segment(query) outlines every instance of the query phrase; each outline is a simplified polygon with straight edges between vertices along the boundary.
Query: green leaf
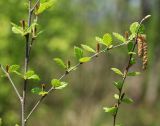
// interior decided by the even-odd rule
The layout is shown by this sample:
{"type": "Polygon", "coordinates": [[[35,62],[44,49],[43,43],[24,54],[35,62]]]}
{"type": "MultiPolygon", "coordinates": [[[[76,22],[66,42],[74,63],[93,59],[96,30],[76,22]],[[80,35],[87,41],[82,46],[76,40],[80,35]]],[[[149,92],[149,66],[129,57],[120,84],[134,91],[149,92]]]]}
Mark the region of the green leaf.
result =
{"type": "Polygon", "coordinates": [[[62,60],[63,59],[57,58],[52,59],[61,67],[65,69],[67,68],[65,64],[62,60]]]}
{"type": "Polygon", "coordinates": [[[38,94],[38,96],[41,91],[42,93],[42,89],[37,87],[34,88],[30,91],[34,94],[38,94]]]}
{"type": "Polygon", "coordinates": [[[49,93],[45,91],[41,91],[37,94],[43,96],[44,96],[48,94],[49,93]]]}
{"type": "Polygon", "coordinates": [[[130,63],[132,65],[136,63],[135,57],[134,59],[132,56],[130,63]]]}
{"type": "Polygon", "coordinates": [[[17,123],[15,126],[19,126],[17,123]]]}
{"type": "Polygon", "coordinates": [[[43,0],[40,4],[39,8],[36,12],[35,14],[37,15],[42,13],[43,12],[47,9],[51,7],[55,4],[56,0],[45,1],[43,0]]]}
{"type": "Polygon", "coordinates": [[[136,55],[136,53],[134,52],[128,52],[129,55],[136,55]]]}
{"type": "Polygon", "coordinates": [[[108,47],[112,45],[112,38],[110,34],[106,33],[103,37],[103,44],[107,46],[108,47]]]}
{"type": "Polygon", "coordinates": [[[61,82],[61,81],[57,79],[53,79],[51,82],[51,84],[54,88],[55,89],[61,89],[65,88],[68,84],[65,82],[61,82]]]}
{"type": "Polygon", "coordinates": [[[95,38],[97,42],[102,43],[103,43],[103,39],[99,37],[96,36],[95,38]]]}
{"type": "Polygon", "coordinates": [[[121,90],[123,85],[124,84],[120,81],[116,82],[114,82],[115,87],[119,90],[121,90]]]}
{"type": "Polygon", "coordinates": [[[87,51],[91,52],[96,53],[96,51],[87,45],[85,45],[81,44],[82,48],[87,51]]]}
{"type": "Polygon", "coordinates": [[[13,23],[11,23],[12,27],[12,32],[16,34],[19,34],[23,36],[24,33],[23,28],[13,23]]]}
{"type": "Polygon", "coordinates": [[[139,26],[140,26],[138,22],[135,22],[131,24],[130,27],[130,31],[132,34],[136,34],[138,32],[139,26]]]}
{"type": "Polygon", "coordinates": [[[139,29],[138,33],[143,34],[144,34],[145,30],[145,27],[142,23],[139,28],[139,29]]]}
{"type": "Polygon", "coordinates": [[[17,72],[19,70],[20,66],[18,65],[12,65],[10,66],[9,67],[8,73],[9,72],[10,73],[17,72]]]}
{"type": "Polygon", "coordinates": [[[118,100],[119,99],[119,95],[118,94],[114,94],[114,98],[118,100]]]}
{"type": "Polygon", "coordinates": [[[107,107],[105,107],[103,108],[105,112],[110,113],[113,115],[115,115],[116,111],[117,111],[117,107],[109,107],[111,108],[107,107]]]}
{"type": "Polygon", "coordinates": [[[118,33],[113,32],[114,37],[121,41],[121,42],[125,42],[126,40],[123,36],[118,33]]]}
{"type": "Polygon", "coordinates": [[[140,72],[130,72],[126,75],[129,76],[137,76],[141,74],[140,72]]]}
{"type": "Polygon", "coordinates": [[[59,89],[59,90],[64,88],[69,84],[65,82],[61,82],[61,86],[57,87],[55,87],[55,89],[59,89]]]}
{"type": "Polygon", "coordinates": [[[129,104],[134,102],[132,99],[126,96],[122,99],[122,102],[129,104]]]}
{"type": "Polygon", "coordinates": [[[132,52],[133,46],[134,46],[133,42],[129,42],[127,46],[128,48],[128,52],[132,52]]]}
{"type": "Polygon", "coordinates": [[[40,80],[39,76],[36,74],[35,73],[33,70],[30,70],[26,72],[24,76],[25,81],[27,79],[40,80]]]}
{"type": "Polygon", "coordinates": [[[88,62],[91,60],[91,57],[82,57],[84,58],[80,58],[79,61],[79,62],[83,63],[88,62]]]}
{"type": "Polygon", "coordinates": [[[27,35],[27,34],[32,32],[32,29],[34,29],[34,27],[38,25],[36,22],[33,22],[30,27],[29,27],[24,30],[24,34],[22,35],[27,35]]]}
{"type": "Polygon", "coordinates": [[[74,54],[78,60],[83,57],[83,50],[80,48],[75,46],[74,49],[74,54]]]}
{"type": "Polygon", "coordinates": [[[119,69],[115,68],[111,68],[112,71],[119,75],[122,75],[123,77],[123,74],[119,69]]]}

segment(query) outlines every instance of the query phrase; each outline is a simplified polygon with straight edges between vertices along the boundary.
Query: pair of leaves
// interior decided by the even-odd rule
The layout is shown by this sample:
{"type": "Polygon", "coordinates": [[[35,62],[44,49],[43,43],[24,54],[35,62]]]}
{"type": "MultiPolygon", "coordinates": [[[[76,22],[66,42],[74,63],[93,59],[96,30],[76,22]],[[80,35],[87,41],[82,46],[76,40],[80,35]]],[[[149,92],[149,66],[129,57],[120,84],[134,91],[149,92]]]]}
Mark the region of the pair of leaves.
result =
{"type": "Polygon", "coordinates": [[[27,79],[40,80],[39,76],[36,74],[34,74],[36,73],[32,70],[27,71],[23,76],[19,71],[18,73],[20,66],[18,65],[11,65],[10,67],[9,65],[8,72],[9,73],[14,73],[20,76],[26,80],[27,79]]]}
{"type": "MultiPolygon", "coordinates": [[[[83,63],[88,62],[91,60],[91,57],[83,57],[83,50],[80,48],[75,46],[74,49],[74,53],[75,57],[79,60],[79,62],[83,63]]],[[[82,45],[82,47],[86,50],[90,52],[95,52],[92,48],[86,45],[82,45]]]]}
{"type": "Polygon", "coordinates": [[[48,0],[50,1],[45,0],[41,0],[40,2],[40,6],[39,6],[38,10],[36,10],[35,14],[38,15],[42,13],[46,10],[51,7],[55,4],[57,0],[48,0]]]}
{"type": "Polygon", "coordinates": [[[24,76],[24,79],[26,80],[29,79],[27,80],[31,79],[36,80],[40,80],[39,76],[36,74],[35,73],[33,70],[30,70],[26,72],[24,76]]]}
{"type": "Polygon", "coordinates": [[[41,95],[39,96],[44,96],[48,94],[48,92],[44,91],[40,88],[38,87],[33,88],[31,91],[33,94],[41,95]]]}
{"type": "Polygon", "coordinates": [[[130,98],[126,96],[124,96],[124,97],[120,99],[119,95],[118,94],[114,94],[114,98],[117,100],[119,100],[119,99],[124,103],[130,104],[133,103],[133,100],[130,98]]]}
{"type": "Polygon", "coordinates": [[[97,37],[96,36],[96,41],[97,41],[102,44],[108,47],[108,48],[112,47],[112,37],[109,33],[105,33],[107,34],[104,34],[103,38],[97,37]]]}
{"type": "Polygon", "coordinates": [[[25,29],[24,29],[20,26],[17,25],[13,23],[11,23],[12,27],[12,29],[13,33],[17,34],[21,34],[19,35],[24,36],[28,34],[29,33],[31,33],[32,29],[38,24],[35,22],[31,24],[31,26],[25,29]]]}
{"type": "Polygon", "coordinates": [[[54,89],[62,89],[64,88],[69,84],[65,82],[61,82],[61,81],[57,79],[53,79],[51,82],[51,86],[52,85],[54,89]]]}

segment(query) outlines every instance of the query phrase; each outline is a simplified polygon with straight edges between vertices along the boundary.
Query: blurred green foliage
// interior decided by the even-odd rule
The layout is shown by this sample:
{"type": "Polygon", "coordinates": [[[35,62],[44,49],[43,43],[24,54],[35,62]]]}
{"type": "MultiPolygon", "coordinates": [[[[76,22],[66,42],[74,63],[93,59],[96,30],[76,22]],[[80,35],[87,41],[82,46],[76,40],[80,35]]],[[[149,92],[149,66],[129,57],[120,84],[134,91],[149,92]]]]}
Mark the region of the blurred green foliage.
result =
{"type": "MultiPolygon", "coordinates": [[[[34,43],[31,57],[30,68],[34,69],[42,79],[40,83],[50,83],[50,79],[59,77],[64,72],[51,60],[56,57],[61,57],[64,61],[71,60],[71,64],[76,63],[73,59],[74,51],[73,47],[82,44],[88,44],[96,48],[95,36],[101,36],[108,32],[118,32],[122,34],[129,26],[131,22],[139,20],[143,16],[143,12],[146,12],[144,2],[149,2],[150,14],[152,15],[152,19],[146,23],[147,36],[149,47],[149,67],[147,72],[136,79],[129,78],[127,82],[128,86],[126,89],[131,96],[136,100],[135,104],[131,106],[124,105],[120,111],[118,121],[121,122],[125,122],[125,125],[133,126],[137,125],[146,126],[159,126],[160,122],[159,117],[160,119],[160,103],[158,100],[160,96],[159,91],[159,87],[160,60],[159,56],[160,42],[159,32],[160,24],[160,18],[159,14],[160,10],[160,1],[158,0],[151,1],[145,0],[137,1],[139,0],[66,0],[59,0],[55,7],[51,8],[40,16],[38,21],[39,25],[38,30],[43,30],[43,32],[34,43]]],[[[41,126],[92,126],[109,126],[113,124],[110,116],[103,112],[102,106],[113,103],[112,99],[113,93],[113,81],[116,77],[110,71],[111,67],[116,66],[123,69],[126,59],[125,53],[127,49],[123,47],[106,54],[100,57],[96,60],[83,66],[75,72],[65,78],[68,83],[69,81],[69,86],[62,91],[57,91],[48,97],[32,117],[28,124],[34,126],[38,125],[41,126]]],[[[0,27],[0,63],[4,65],[18,64],[22,66],[24,65],[24,51],[25,39],[16,35],[11,32],[11,22],[18,24],[22,19],[27,20],[27,8],[26,4],[27,0],[0,0],[0,27]]],[[[0,116],[3,120],[3,125],[8,126],[15,125],[20,120],[19,116],[20,112],[18,101],[7,79],[2,77],[0,80],[0,116]]],[[[39,85],[39,82],[31,81],[29,85],[27,107],[30,110],[38,96],[30,94],[32,88],[39,85]]],[[[16,76],[12,76],[18,87],[21,91],[22,80],[16,76]]],[[[135,69],[141,69],[141,63],[139,62],[135,69]]]]}

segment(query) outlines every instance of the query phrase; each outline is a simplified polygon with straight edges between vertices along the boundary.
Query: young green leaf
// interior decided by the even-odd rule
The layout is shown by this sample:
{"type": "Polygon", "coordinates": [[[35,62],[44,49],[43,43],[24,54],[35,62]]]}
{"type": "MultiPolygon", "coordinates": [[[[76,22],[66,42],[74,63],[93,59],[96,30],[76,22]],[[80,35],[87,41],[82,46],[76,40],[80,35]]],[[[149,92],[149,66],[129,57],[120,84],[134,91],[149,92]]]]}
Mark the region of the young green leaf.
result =
{"type": "Polygon", "coordinates": [[[13,23],[11,23],[12,27],[12,32],[16,34],[19,34],[23,36],[24,33],[23,28],[13,23]]]}
{"type": "Polygon", "coordinates": [[[127,46],[128,48],[128,52],[132,52],[132,51],[134,44],[131,42],[129,42],[127,46]]]}
{"type": "Polygon", "coordinates": [[[140,72],[130,72],[126,75],[129,76],[137,76],[141,74],[140,72]]]}
{"type": "Polygon", "coordinates": [[[17,123],[15,126],[19,126],[17,123]]]}
{"type": "Polygon", "coordinates": [[[67,68],[65,64],[62,60],[63,59],[57,58],[52,59],[61,67],[65,69],[67,68]]]}
{"type": "Polygon", "coordinates": [[[130,63],[132,65],[136,63],[135,57],[134,59],[132,56],[130,63]]]}
{"type": "Polygon", "coordinates": [[[99,37],[96,36],[95,38],[98,43],[103,43],[103,39],[99,37]]]}
{"type": "Polygon", "coordinates": [[[34,88],[30,91],[34,94],[38,94],[38,96],[41,91],[42,93],[42,89],[37,87],[34,88]]]}
{"type": "Polygon", "coordinates": [[[108,33],[106,33],[103,37],[103,44],[107,46],[108,47],[112,45],[112,38],[110,34],[108,33]]]}
{"type": "Polygon", "coordinates": [[[87,45],[81,44],[82,48],[87,51],[94,53],[96,53],[96,51],[87,45]]]}
{"type": "Polygon", "coordinates": [[[80,48],[75,46],[74,49],[74,54],[78,60],[83,57],[83,50],[80,48]]]}
{"type": "Polygon", "coordinates": [[[54,88],[58,90],[59,88],[59,90],[64,88],[69,84],[65,82],[61,82],[61,86],[60,86],[54,88]]]}
{"type": "Polygon", "coordinates": [[[120,81],[116,82],[114,82],[115,87],[119,90],[121,90],[123,85],[124,84],[120,81]]]}
{"type": "Polygon", "coordinates": [[[61,81],[57,79],[53,79],[51,82],[51,84],[54,88],[55,89],[61,89],[65,88],[68,84],[65,82],[61,82],[61,81]]]}
{"type": "Polygon", "coordinates": [[[118,100],[119,99],[119,95],[118,94],[114,94],[114,98],[118,100]]]}
{"type": "Polygon", "coordinates": [[[79,61],[81,63],[89,62],[91,59],[91,57],[82,57],[84,58],[80,58],[79,61]]]}
{"type": "Polygon", "coordinates": [[[126,96],[122,99],[122,102],[129,104],[134,102],[132,99],[126,96]]]}
{"type": "Polygon", "coordinates": [[[123,36],[118,33],[113,32],[113,36],[122,42],[125,42],[126,40],[123,36]]]}
{"type": "Polygon", "coordinates": [[[35,12],[36,15],[40,14],[46,10],[47,9],[51,7],[55,4],[56,0],[52,0],[46,1],[44,2],[44,0],[43,1],[43,2],[40,3],[39,9],[35,12]]]}
{"type": "Polygon", "coordinates": [[[130,31],[132,34],[136,34],[138,32],[139,26],[140,26],[138,22],[135,22],[131,24],[130,27],[130,31]]]}
{"type": "Polygon", "coordinates": [[[136,55],[136,53],[134,52],[128,52],[129,55],[136,55]]]}
{"type": "Polygon", "coordinates": [[[20,67],[19,65],[12,65],[10,66],[9,67],[9,68],[8,72],[11,73],[18,71],[20,67]]]}
{"type": "Polygon", "coordinates": [[[25,81],[27,79],[40,80],[39,76],[36,74],[35,73],[33,70],[30,70],[26,72],[24,76],[25,81]]]}
{"type": "Polygon", "coordinates": [[[109,107],[111,108],[107,107],[102,108],[104,109],[104,111],[113,115],[115,115],[116,111],[117,111],[117,107],[109,107]]]}
{"type": "Polygon", "coordinates": [[[48,94],[49,93],[45,91],[41,91],[38,93],[40,96],[44,96],[48,94]]]}
{"type": "Polygon", "coordinates": [[[123,77],[123,74],[119,69],[115,68],[111,68],[112,71],[119,75],[122,75],[123,77]]]}

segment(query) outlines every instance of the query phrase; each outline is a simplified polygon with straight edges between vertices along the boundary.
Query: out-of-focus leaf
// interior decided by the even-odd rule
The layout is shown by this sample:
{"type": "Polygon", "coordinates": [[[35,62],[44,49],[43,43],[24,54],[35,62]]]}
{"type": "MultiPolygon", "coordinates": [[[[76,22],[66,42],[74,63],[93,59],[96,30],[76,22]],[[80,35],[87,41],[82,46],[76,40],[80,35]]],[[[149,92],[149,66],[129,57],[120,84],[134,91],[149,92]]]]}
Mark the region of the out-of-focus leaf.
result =
{"type": "Polygon", "coordinates": [[[30,91],[34,94],[38,94],[38,96],[41,91],[42,93],[42,89],[37,87],[34,88],[30,91]]]}
{"type": "Polygon", "coordinates": [[[62,60],[63,59],[57,58],[52,59],[61,67],[65,69],[67,68],[65,64],[62,60]]]}
{"type": "Polygon", "coordinates": [[[115,72],[115,73],[123,76],[123,74],[119,69],[115,68],[111,68],[111,70],[115,72]]]}
{"type": "Polygon", "coordinates": [[[121,90],[123,85],[124,84],[120,81],[116,82],[114,82],[115,87],[119,90],[121,90]]]}
{"type": "Polygon", "coordinates": [[[82,48],[87,51],[95,53],[97,52],[89,46],[87,45],[81,44],[82,48]]]}
{"type": "Polygon", "coordinates": [[[103,44],[107,46],[108,47],[112,45],[112,36],[108,33],[106,33],[103,37],[103,44]]]}
{"type": "Polygon", "coordinates": [[[115,115],[116,111],[117,111],[117,107],[104,107],[104,109],[103,107],[104,111],[113,115],[115,115]]]}
{"type": "Polygon", "coordinates": [[[88,62],[91,60],[91,57],[82,57],[84,58],[80,58],[79,61],[79,62],[83,63],[88,62]]]}
{"type": "Polygon", "coordinates": [[[114,37],[121,41],[121,42],[125,42],[126,40],[123,36],[118,33],[113,32],[114,37]]]}
{"type": "Polygon", "coordinates": [[[20,67],[19,65],[12,65],[10,66],[9,67],[8,73],[9,72],[10,73],[18,71],[20,67]]]}
{"type": "Polygon", "coordinates": [[[133,103],[134,101],[130,98],[126,96],[122,99],[122,102],[129,104],[133,103]]]}
{"type": "Polygon", "coordinates": [[[137,76],[141,74],[140,72],[130,72],[126,75],[129,76],[137,76]]]}
{"type": "Polygon", "coordinates": [[[74,49],[74,54],[78,60],[83,57],[83,50],[80,48],[75,46],[74,49]]]}
{"type": "Polygon", "coordinates": [[[53,0],[45,1],[44,0],[40,2],[40,5],[38,9],[35,13],[36,15],[40,14],[46,10],[51,7],[55,4],[57,0],[53,0]]]}
{"type": "Polygon", "coordinates": [[[119,95],[118,94],[114,94],[114,98],[118,100],[119,99],[119,95]]]}
{"type": "Polygon", "coordinates": [[[35,73],[33,70],[30,70],[26,72],[24,76],[25,81],[27,79],[40,80],[39,76],[36,74],[35,73]]]}
{"type": "Polygon", "coordinates": [[[131,24],[130,27],[130,31],[132,34],[136,34],[138,30],[140,25],[139,24],[138,22],[135,22],[131,24]]]}
{"type": "Polygon", "coordinates": [[[53,79],[51,82],[51,84],[54,88],[55,89],[61,89],[65,88],[68,84],[65,82],[61,82],[61,81],[57,79],[53,79]]]}

